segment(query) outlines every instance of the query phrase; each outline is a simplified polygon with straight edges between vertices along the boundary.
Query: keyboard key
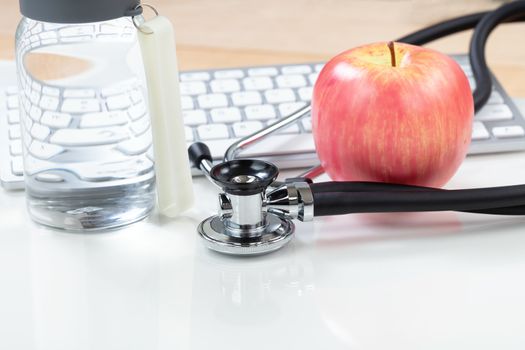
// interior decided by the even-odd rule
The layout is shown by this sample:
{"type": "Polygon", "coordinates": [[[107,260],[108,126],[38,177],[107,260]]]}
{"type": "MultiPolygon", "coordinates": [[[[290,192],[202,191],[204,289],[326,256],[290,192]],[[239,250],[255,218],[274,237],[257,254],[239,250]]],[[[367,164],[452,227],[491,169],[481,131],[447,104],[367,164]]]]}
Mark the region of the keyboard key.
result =
{"type": "Polygon", "coordinates": [[[88,25],[85,25],[81,26],[70,26],[63,28],[58,31],[59,36],[62,37],[74,37],[79,36],[92,35],[94,32],[94,26],[88,25]]]}
{"type": "Polygon", "coordinates": [[[136,120],[142,117],[146,114],[147,110],[146,103],[143,101],[137,104],[130,107],[127,111],[132,120],[136,120]]]}
{"type": "Polygon", "coordinates": [[[276,118],[275,108],[273,106],[268,104],[258,105],[248,106],[244,109],[247,120],[268,120],[276,118]]]}
{"type": "Polygon", "coordinates": [[[17,95],[18,93],[18,87],[16,86],[8,86],[6,90],[6,94],[9,95],[17,95]]]}
{"type": "Polygon", "coordinates": [[[42,85],[35,81],[32,81],[31,86],[32,89],[36,91],[36,92],[40,94],[42,90],[42,85]]]}
{"type": "Polygon", "coordinates": [[[500,93],[496,91],[492,91],[491,95],[488,101],[487,100],[487,104],[503,104],[504,102],[504,100],[500,93]]]}
{"type": "Polygon", "coordinates": [[[96,99],[65,99],[62,105],[62,111],[68,113],[79,113],[98,112],[100,109],[99,101],[96,99]]]}
{"type": "Polygon", "coordinates": [[[273,82],[271,78],[267,77],[250,77],[243,79],[243,85],[245,90],[265,90],[272,89],[273,87],[273,82]]]}
{"type": "Polygon", "coordinates": [[[29,100],[30,100],[32,104],[38,105],[40,100],[41,95],[39,91],[32,89],[29,96],[29,100]]]}
{"type": "Polygon", "coordinates": [[[460,66],[461,68],[464,72],[467,77],[469,77],[473,75],[472,68],[471,69],[470,65],[462,65],[460,66]]]}
{"type": "Polygon", "coordinates": [[[18,124],[20,121],[20,115],[19,110],[9,110],[8,113],[8,122],[11,124],[18,124]]]}
{"type": "Polygon", "coordinates": [[[58,40],[56,39],[45,39],[41,41],[41,44],[44,45],[50,45],[57,44],[58,42],[58,40]]]}
{"type": "Polygon", "coordinates": [[[475,116],[475,120],[482,121],[494,121],[509,120],[513,119],[513,113],[507,105],[499,104],[496,105],[486,105],[477,112],[475,116]]]}
{"type": "Polygon", "coordinates": [[[144,97],[141,91],[137,89],[135,89],[131,91],[129,96],[130,96],[131,99],[133,104],[139,103],[140,102],[144,100],[144,97]]]}
{"type": "Polygon", "coordinates": [[[7,108],[10,109],[18,109],[19,107],[19,99],[18,95],[12,95],[14,96],[9,96],[7,99],[7,108]]]}
{"type": "Polygon", "coordinates": [[[52,128],[64,128],[68,127],[72,119],[71,115],[64,113],[46,111],[43,115],[41,121],[42,124],[52,128]]]}
{"type": "Polygon", "coordinates": [[[39,108],[35,106],[31,106],[31,107],[29,111],[29,115],[33,120],[38,122],[39,121],[41,116],[42,116],[42,110],[39,108]]]}
{"type": "Polygon", "coordinates": [[[298,90],[299,97],[302,101],[306,101],[307,102],[311,101],[313,92],[313,88],[311,87],[303,87],[298,90]]]}
{"type": "Polygon", "coordinates": [[[278,87],[283,88],[297,88],[302,87],[307,85],[307,83],[303,75],[281,75],[276,78],[276,82],[278,87]]]}
{"type": "Polygon", "coordinates": [[[123,153],[127,155],[137,155],[145,153],[151,145],[152,140],[151,133],[143,133],[142,135],[129,139],[118,144],[117,149],[123,153]]]}
{"type": "Polygon", "coordinates": [[[232,94],[231,96],[233,104],[236,106],[257,105],[262,103],[262,98],[259,92],[255,91],[248,91],[246,92],[237,92],[232,94]]]}
{"type": "Polygon", "coordinates": [[[125,94],[121,94],[123,95],[118,95],[110,97],[107,98],[106,102],[108,110],[118,110],[127,108],[132,104],[129,95],[125,94]]]}
{"type": "Polygon", "coordinates": [[[228,101],[226,95],[222,94],[208,94],[206,95],[202,95],[198,96],[198,101],[200,108],[204,108],[206,109],[213,108],[224,107],[228,106],[228,101]]]}
{"type": "Polygon", "coordinates": [[[498,138],[509,138],[524,137],[525,135],[525,130],[520,126],[505,126],[501,127],[495,127],[492,129],[492,133],[498,138]]]}
{"type": "Polygon", "coordinates": [[[21,130],[19,125],[14,125],[9,127],[9,132],[8,130],[9,137],[11,140],[20,139],[21,137],[21,130]]]}
{"type": "Polygon", "coordinates": [[[205,94],[207,91],[206,85],[204,82],[198,81],[194,81],[196,82],[181,82],[180,85],[180,89],[181,95],[198,95],[205,94]]]}
{"type": "Polygon", "coordinates": [[[58,97],[60,94],[60,90],[57,88],[50,87],[48,86],[44,86],[42,90],[42,93],[45,95],[54,97],[58,97]]]}
{"type": "Polygon", "coordinates": [[[32,127],[30,133],[33,138],[36,139],[43,141],[48,137],[50,133],[50,129],[47,127],[40,124],[35,123],[32,127]]]}
{"type": "Polygon", "coordinates": [[[45,22],[47,23],[43,23],[43,30],[46,31],[53,31],[63,26],[63,24],[53,23],[49,23],[45,22]]]}
{"type": "Polygon", "coordinates": [[[101,92],[102,96],[105,97],[122,94],[131,89],[134,88],[140,84],[140,81],[134,78],[132,79],[127,80],[114,84],[102,89],[101,92]]]}
{"type": "Polygon", "coordinates": [[[217,79],[236,79],[243,78],[245,73],[241,70],[236,69],[238,70],[226,70],[216,71],[213,76],[217,79]]]}
{"type": "Polygon", "coordinates": [[[35,140],[33,140],[29,147],[29,153],[35,157],[41,159],[49,159],[63,152],[65,150],[59,146],[46,143],[35,140]]]}
{"type": "Polygon", "coordinates": [[[325,64],[316,64],[315,67],[315,71],[318,72],[319,72],[323,69],[324,65],[325,64]]]}
{"type": "Polygon", "coordinates": [[[252,68],[248,70],[248,75],[251,76],[275,76],[279,74],[277,68],[273,67],[259,67],[257,68],[252,68]]]}
{"type": "Polygon", "coordinates": [[[263,128],[263,124],[259,121],[248,121],[244,122],[240,122],[233,124],[233,130],[236,138],[237,137],[244,137],[254,133],[255,132],[263,128]]]}
{"type": "Polygon", "coordinates": [[[286,102],[294,102],[296,101],[296,97],[292,89],[275,89],[273,90],[269,90],[265,92],[265,96],[267,101],[272,104],[274,104],[286,102]]]}
{"type": "Polygon", "coordinates": [[[108,24],[101,24],[100,27],[100,33],[107,34],[120,34],[122,31],[123,30],[119,27],[114,25],[108,24]]]}
{"type": "Polygon", "coordinates": [[[238,81],[234,79],[223,79],[219,80],[215,80],[211,81],[210,85],[212,92],[217,93],[222,93],[235,92],[240,90],[240,85],[238,81]]]}
{"type": "Polygon", "coordinates": [[[238,108],[234,107],[233,107],[228,108],[212,109],[210,112],[211,118],[214,123],[230,123],[234,122],[241,121],[241,114],[238,108]]]}
{"type": "Polygon", "coordinates": [[[81,129],[61,129],[56,131],[51,137],[50,141],[51,143],[63,146],[92,146],[110,144],[116,143],[128,138],[127,132],[122,127],[114,127],[112,128],[103,128],[81,129]]]}
{"type": "Polygon", "coordinates": [[[308,74],[312,71],[310,66],[306,65],[293,65],[291,66],[285,66],[281,68],[282,75],[283,74],[308,74]]]}
{"type": "Polygon", "coordinates": [[[473,122],[472,136],[472,140],[482,140],[489,139],[490,135],[488,131],[482,122],[476,121],[473,122]]]}
{"type": "Polygon", "coordinates": [[[55,97],[46,96],[42,96],[39,105],[42,109],[52,110],[56,110],[59,104],[59,99],[55,97]]]}
{"type": "Polygon", "coordinates": [[[31,45],[29,45],[33,48],[37,48],[36,47],[40,46],[39,37],[37,36],[32,36],[31,38],[30,36],[30,41],[31,45]]]}
{"type": "Polygon", "coordinates": [[[312,122],[311,117],[304,117],[301,121],[303,128],[305,131],[306,132],[312,132],[312,122]]]}
{"type": "Polygon", "coordinates": [[[65,43],[75,43],[84,41],[88,41],[92,39],[92,36],[84,35],[84,36],[66,37],[61,37],[61,41],[65,43]]]}
{"type": "Polygon", "coordinates": [[[181,73],[180,76],[180,81],[184,82],[193,81],[206,81],[211,79],[211,75],[207,72],[189,72],[187,73],[181,73]]]}
{"type": "Polygon", "coordinates": [[[16,140],[15,140],[10,143],[10,154],[13,156],[18,156],[22,154],[22,143],[20,139],[16,140]]]}
{"type": "Polygon", "coordinates": [[[194,140],[193,131],[190,127],[186,126],[184,127],[185,133],[185,138],[186,142],[192,142],[194,140]]]}
{"type": "Polygon", "coordinates": [[[183,111],[182,113],[184,121],[184,124],[190,126],[195,126],[205,124],[207,123],[207,119],[205,111],[201,110],[191,110],[187,111],[183,111]]]}
{"type": "Polygon", "coordinates": [[[14,175],[21,176],[23,175],[24,171],[23,165],[23,161],[22,157],[16,157],[11,159],[11,170],[14,175]]]}
{"type": "Polygon", "coordinates": [[[229,137],[229,134],[227,126],[223,124],[207,124],[198,126],[197,131],[200,139],[204,141],[208,140],[221,139],[225,139],[229,137]]]}
{"type": "Polygon", "coordinates": [[[281,118],[282,117],[286,117],[302,108],[307,104],[303,102],[296,102],[294,103],[283,103],[279,105],[279,110],[281,118]]]}
{"type": "MultiPolygon", "coordinates": [[[[128,120],[125,112],[121,111],[109,111],[107,112],[102,112],[85,114],[81,117],[80,124],[80,128],[93,128],[109,126],[121,125],[126,124],[128,120]]],[[[64,118],[63,122],[66,123],[66,117],[69,117],[69,120],[67,121],[67,125],[61,127],[63,128],[69,126],[69,121],[71,117],[69,115],[65,115],[61,118],[64,118]]],[[[147,119],[146,117],[141,119],[147,119]]]]}
{"type": "Polygon", "coordinates": [[[131,129],[135,135],[140,135],[146,132],[150,127],[150,123],[149,118],[144,117],[144,118],[139,119],[131,124],[131,129]]]}
{"type": "Polygon", "coordinates": [[[57,32],[51,31],[47,31],[39,34],[39,38],[42,40],[55,39],[57,39],[57,32]]]}
{"type": "Polygon", "coordinates": [[[188,96],[181,96],[181,108],[184,110],[190,110],[194,108],[194,104],[192,98],[188,96]]]}
{"type": "Polygon", "coordinates": [[[309,74],[308,79],[310,83],[311,86],[314,86],[318,78],[319,74],[320,73],[311,73],[313,74],[309,74]]]}
{"type": "Polygon", "coordinates": [[[68,89],[70,90],[65,90],[63,94],[65,98],[91,98],[95,97],[95,91],[91,89],[68,89]]]}

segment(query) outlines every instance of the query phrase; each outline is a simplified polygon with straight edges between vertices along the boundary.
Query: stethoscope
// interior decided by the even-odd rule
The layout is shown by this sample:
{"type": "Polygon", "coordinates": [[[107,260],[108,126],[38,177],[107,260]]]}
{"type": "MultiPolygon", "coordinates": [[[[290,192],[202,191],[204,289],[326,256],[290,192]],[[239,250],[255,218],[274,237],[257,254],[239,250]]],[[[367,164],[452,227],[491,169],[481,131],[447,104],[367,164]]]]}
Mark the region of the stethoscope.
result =
{"type": "MultiPolygon", "coordinates": [[[[232,144],[225,153],[224,162],[213,166],[209,148],[204,143],[194,143],[188,150],[191,163],[223,190],[219,195],[219,213],[200,222],[198,232],[208,248],[223,253],[235,255],[251,255],[272,252],[282,247],[292,239],[295,228],[293,220],[310,221],[316,216],[340,215],[354,213],[445,211],[454,211],[489,214],[510,215],[525,215],[525,185],[487,188],[452,190],[374,182],[335,182],[313,183],[312,179],[323,173],[322,166],[317,166],[298,176],[281,182],[276,181],[279,171],[275,165],[258,159],[235,159],[240,152],[274,132],[295,122],[312,111],[309,105],[286,117],[232,144]]],[[[491,94],[492,82],[485,57],[485,47],[488,36],[499,23],[525,20],[525,0],[520,0],[504,5],[492,12],[481,12],[452,19],[415,32],[395,41],[420,45],[463,30],[475,28],[470,44],[469,57],[477,88],[473,93],[475,109],[479,110],[486,102],[491,94]]]]}

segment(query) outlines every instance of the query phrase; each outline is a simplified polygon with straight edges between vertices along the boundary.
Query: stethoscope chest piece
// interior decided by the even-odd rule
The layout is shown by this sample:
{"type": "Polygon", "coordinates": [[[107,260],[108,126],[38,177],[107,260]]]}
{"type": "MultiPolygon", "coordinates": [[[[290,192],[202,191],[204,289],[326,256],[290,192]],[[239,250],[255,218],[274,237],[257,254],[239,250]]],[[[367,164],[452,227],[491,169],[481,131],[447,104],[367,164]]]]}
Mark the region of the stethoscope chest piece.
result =
{"type": "Polygon", "coordinates": [[[220,187],[224,192],[219,195],[219,214],[208,218],[199,224],[198,231],[208,248],[221,253],[236,255],[254,255],[272,252],[286,245],[292,238],[295,228],[291,219],[277,215],[266,210],[265,201],[265,192],[269,185],[277,179],[278,169],[273,164],[258,160],[246,159],[239,159],[219,164],[211,169],[209,175],[212,181],[220,187]]]}
{"type": "Polygon", "coordinates": [[[255,235],[251,232],[242,236],[242,230],[234,233],[227,225],[226,221],[219,216],[212,216],[200,223],[198,230],[199,234],[203,240],[206,247],[217,252],[234,255],[258,255],[272,252],[281,248],[289,242],[293,236],[295,226],[291,220],[284,219],[270,213],[265,213],[265,224],[257,231],[255,235]]]}

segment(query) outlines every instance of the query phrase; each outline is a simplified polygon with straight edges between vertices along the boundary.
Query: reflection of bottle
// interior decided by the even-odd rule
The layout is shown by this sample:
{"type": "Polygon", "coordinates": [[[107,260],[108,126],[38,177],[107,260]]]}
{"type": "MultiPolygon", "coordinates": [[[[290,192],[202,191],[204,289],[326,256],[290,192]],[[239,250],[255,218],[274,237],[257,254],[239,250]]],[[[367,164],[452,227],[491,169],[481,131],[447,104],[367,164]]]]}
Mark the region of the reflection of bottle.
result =
{"type": "Polygon", "coordinates": [[[32,308],[34,327],[34,350],[78,350],[99,349],[126,350],[159,349],[158,343],[166,342],[171,333],[161,334],[159,329],[167,328],[160,316],[162,312],[160,306],[161,302],[170,303],[166,300],[160,300],[160,265],[155,253],[151,251],[151,240],[147,243],[137,238],[142,235],[140,230],[132,230],[101,235],[74,236],[50,232],[45,229],[33,231],[31,236],[32,278],[32,308]]]}
{"type": "Polygon", "coordinates": [[[278,252],[254,258],[236,258],[210,253],[199,256],[195,262],[193,288],[191,338],[192,349],[208,349],[212,346],[217,347],[261,349],[286,349],[317,348],[341,349],[342,347],[326,329],[321,321],[317,310],[313,271],[310,261],[293,251],[293,246],[289,246],[278,252]]]}
{"type": "Polygon", "coordinates": [[[149,116],[142,77],[143,70],[134,27],[130,17],[125,17],[127,12],[136,6],[136,0],[107,1],[99,0],[69,2],[61,0],[21,0],[21,7],[24,17],[19,24],[16,37],[17,61],[26,189],[29,210],[33,219],[45,225],[72,230],[95,230],[121,226],[138,220],[146,216],[154,205],[154,177],[149,116]],[[110,7],[121,6],[116,10],[110,7]]]}
{"type": "MultiPolygon", "coordinates": [[[[33,225],[30,221],[23,221],[24,212],[20,213],[20,200],[10,197],[16,200],[16,205],[8,207],[7,202],[2,203],[2,215],[10,220],[3,223],[1,231],[0,242],[1,247],[0,254],[0,349],[33,349],[33,339],[32,334],[34,330],[32,320],[31,269],[31,246],[30,235],[27,234],[29,227],[33,225]]],[[[7,195],[3,199],[8,199],[7,195]]]]}

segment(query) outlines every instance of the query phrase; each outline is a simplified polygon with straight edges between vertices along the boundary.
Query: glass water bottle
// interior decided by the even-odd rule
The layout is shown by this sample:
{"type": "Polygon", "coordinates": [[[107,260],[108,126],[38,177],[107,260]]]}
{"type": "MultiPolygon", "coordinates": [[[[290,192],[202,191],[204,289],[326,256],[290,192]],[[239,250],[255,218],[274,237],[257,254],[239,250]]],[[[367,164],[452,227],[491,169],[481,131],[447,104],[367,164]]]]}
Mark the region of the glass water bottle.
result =
{"type": "Polygon", "coordinates": [[[29,214],[36,222],[56,228],[70,230],[102,230],[122,226],[144,218],[155,205],[155,181],[150,126],[144,82],[142,61],[134,27],[130,14],[139,7],[136,0],[20,0],[21,11],[24,16],[18,27],[16,35],[16,49],[24,162],[25,185],[29,214]]]}

